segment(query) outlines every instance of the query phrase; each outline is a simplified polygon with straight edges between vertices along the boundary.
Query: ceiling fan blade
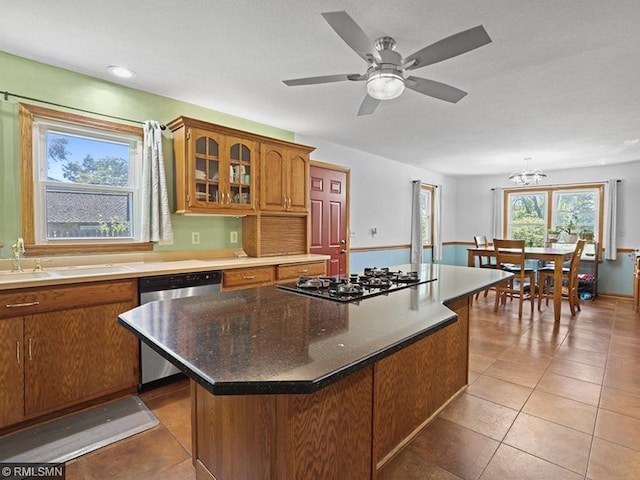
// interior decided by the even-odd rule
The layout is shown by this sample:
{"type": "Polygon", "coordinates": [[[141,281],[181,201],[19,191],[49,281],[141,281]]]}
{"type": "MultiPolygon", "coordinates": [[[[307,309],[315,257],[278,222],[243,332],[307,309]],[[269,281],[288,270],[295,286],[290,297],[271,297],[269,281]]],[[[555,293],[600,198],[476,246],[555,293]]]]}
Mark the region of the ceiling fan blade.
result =
{"type": "Polygon", "coordinates": [[[379,60],[379,56],[375,48],[373,43],[357,23],[344,11],[332,12],[322,13],[322,15],[329,24],[334,30],[343,40],[348,45],[360,56],[368,62],[372,56],[379,60]]]}
{"type": "Polygon", "coordinates": [[[335,75],[330,75],[311,77],[295,79],[285,80],[282,82],[289,86],[296,86],[318,84],[337,82],[351,80],[359,80],[367,78],[363,75],[357,74],[337,74],[335,75]]]}
{"type": "Polygon", "coordinates": [[[403,60],[407,70],[416,69],[448,59],[480,47],[489,43],[492,41],[482,24],[470,29],[463,31],[441,40],[422,49],[407,57],[403,60]]]}
{"type": "Polygon", "coordinates": [[[367,94],[364,98],[359,108],[358,112],[358,116],[369,115],[374,113],[380,102],[380,100],[374,98],[367,94]]]}
{"type": "Polygon", "coordinates": [[[452,103],[456,103],[468,94],[467,93],[450,85],[418,77],[410,76],[405,80],[405,85],[406,87],[419,93],[452,103]]]}

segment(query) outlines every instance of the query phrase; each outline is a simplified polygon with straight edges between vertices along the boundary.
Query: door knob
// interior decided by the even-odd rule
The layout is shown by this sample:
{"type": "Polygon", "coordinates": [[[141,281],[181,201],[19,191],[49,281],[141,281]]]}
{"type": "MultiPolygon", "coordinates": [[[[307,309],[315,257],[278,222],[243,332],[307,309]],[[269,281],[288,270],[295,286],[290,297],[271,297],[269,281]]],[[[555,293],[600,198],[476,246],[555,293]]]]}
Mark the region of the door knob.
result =
{"type": "Polygon", "coordinates": [[[345,254],[347,253],[346,249],[341,249],[339,253],[341,254],[345,254]]]}

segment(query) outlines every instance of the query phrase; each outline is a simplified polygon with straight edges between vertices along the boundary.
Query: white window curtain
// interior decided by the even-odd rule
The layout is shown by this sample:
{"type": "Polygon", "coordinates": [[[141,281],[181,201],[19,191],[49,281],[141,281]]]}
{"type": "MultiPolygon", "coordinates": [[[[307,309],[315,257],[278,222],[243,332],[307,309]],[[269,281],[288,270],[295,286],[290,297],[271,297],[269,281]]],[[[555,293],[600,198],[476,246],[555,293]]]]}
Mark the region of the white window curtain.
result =
{"type": "Polygon", "coordinates": [[[418,264],[423,262],[423,255],[422,232],[420,203],[421,187],[421,180],[414,180],[412,183],[412,199],[411,222],[411,241],[410,262],[418,264]]]}
{"type": "Polygon", "coordinates": [[[434,189],[434,201],[433,242],[432,258],[434,263],[439,263],[442,259],[442,238],[441,215],[442,193],[442,185],[436,185],[434,189]]]}
{"type": "Polygon", "coordinates": [[[617,260],[617,224],[616,220],[617,216],[617,199],[618,179],[611,179],[605,186],[605,207],[604,211],[605,215],[604,222],[604,232],[603,240],[606,260],[617,260]]]}
{"type": "MultiPolygon", "coordinates": [[[[503,199],[503,189],[495,187],[492,192],[493,196],[492,223],[492,232],[493,238],[503,238],[503,216],[504,212],[503,199]]],[[[489,241],[493,241],[490,238],[489,241]]]]}
{"type": "Polygon", "coordinates": [[[170,243],[174,240],[168,201],[168,194],[162,149],[162,137],[160,124],[156,121],[144,121],[144,136],[141,193],[141,206],[142,210],[141,221],[141,241],[163,242],[170,243]]]}

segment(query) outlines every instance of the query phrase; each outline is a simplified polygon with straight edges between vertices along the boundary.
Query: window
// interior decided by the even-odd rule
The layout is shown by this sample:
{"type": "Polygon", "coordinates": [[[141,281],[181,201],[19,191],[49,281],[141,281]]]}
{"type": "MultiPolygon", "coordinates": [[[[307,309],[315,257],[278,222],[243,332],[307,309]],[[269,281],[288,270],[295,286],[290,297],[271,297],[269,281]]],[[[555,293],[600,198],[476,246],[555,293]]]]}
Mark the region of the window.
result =
{"type": "Polygon", "coordinates": [[[604,185],[583,185],[581,186],[505,190],[505,235],[510,238],[524,239],[527,246],[543,246],[554,236],[559,242],[574,243],[579,236],[602,244],[603,206],[604,185]]]}
{"type": "Polygon", "coordinates": [[[426,185],[421,185],[420,204],[420,210],[422,230],[422,244],[425,246],[430,246],[433,242],[433,187],[426,185]]]}
{"type": "Polygon", "coordinates": [[[525,244],[529,246],[542,246],[545,241],[545,234],[547,230],[547,192],[514,192],[509,194],[508,211],[507,238],[525,240],[525,244]]]}
{"type": "MultiPolygon", "coordinates": [[[[20,115],[22,170],[24,190],[22,194],[23,216],[23,234],[30,254],[131,250],[134,243],[140,245],[139,187],[141,166],[142,132],[140,128],[80,116],[33,106],[20,105],[20,115]],[[23,139],[32,139],[31,144],[23,139]]],[[[132,249],[150,249],[146,242],[143,248],[132,249]]]]}

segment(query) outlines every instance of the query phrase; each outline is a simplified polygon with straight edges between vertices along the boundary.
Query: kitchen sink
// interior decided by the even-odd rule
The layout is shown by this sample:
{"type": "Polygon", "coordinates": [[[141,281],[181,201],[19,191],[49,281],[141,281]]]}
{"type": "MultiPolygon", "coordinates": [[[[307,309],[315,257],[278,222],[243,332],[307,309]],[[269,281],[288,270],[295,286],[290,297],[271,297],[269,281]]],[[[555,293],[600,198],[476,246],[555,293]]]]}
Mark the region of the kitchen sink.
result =
{"type": "Polygon", "coordinates": [[[134,270],[129,267],[118,265],[103,265],[101,266],[92,266],[66,267],[62,269],[54,269],[54,275],[65,276],[97,275],[104,274],[132,272],[134,270]]]}
{"type": "Polygon", "coordinates": [[[38,272],[12,272],[0,273],[0,282],[13,281],[29,280],[45,278],[51,277],[51,273],[44,271],[38,272]]]}

